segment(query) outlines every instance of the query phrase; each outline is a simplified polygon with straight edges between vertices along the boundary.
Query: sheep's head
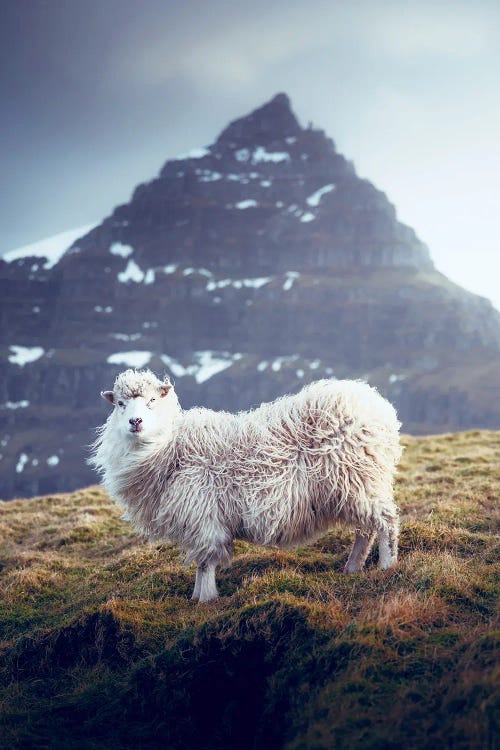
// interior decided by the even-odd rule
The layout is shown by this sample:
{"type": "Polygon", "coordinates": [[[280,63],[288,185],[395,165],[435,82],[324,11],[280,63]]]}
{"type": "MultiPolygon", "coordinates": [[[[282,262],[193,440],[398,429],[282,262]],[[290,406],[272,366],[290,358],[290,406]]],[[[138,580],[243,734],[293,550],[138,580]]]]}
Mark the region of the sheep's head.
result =
{"type": "Polygon", "coordinates": [[[177,398],[167,377],[162,382],[149,370],[140,371],[129,369],[117,376],[112,391],[101,391],[101,396],[115,407],[111,416],[113,427],[123,435],[132,440],[138,440],[151,438],[166,428],[179,408],[177,398]]]}

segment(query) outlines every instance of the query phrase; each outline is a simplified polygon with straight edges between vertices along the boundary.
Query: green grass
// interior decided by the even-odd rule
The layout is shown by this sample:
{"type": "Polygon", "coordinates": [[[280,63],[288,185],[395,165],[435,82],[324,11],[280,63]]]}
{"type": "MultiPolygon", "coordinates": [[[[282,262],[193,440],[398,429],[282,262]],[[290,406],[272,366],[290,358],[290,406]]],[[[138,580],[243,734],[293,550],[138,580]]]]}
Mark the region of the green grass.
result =
{"type": "Polygon", "coordinates": [[[233,566],[219,573],[220,600],[201,605],[190,602],[195,570],[184,568],[173,545],[146,543],[135,535],[102,490],[96,486],[74,493],[5,503],[0,506],[0,700],[2,748],[183,748],[216,749],[285,748],[296,750],[415,748],[496,749],[498,741],[498,705],[494,688],[498,685],[498,515],[500,444],[498,432],[473,432],[424,438],[407,438],[396,490],[402,514],[399,564],[388,572],[378,570],[373,552],[364,573],[346,577],[342,571],[352,537],[347,529],[335,529],[313,545],[292,551],[263,549],[238,541],[233,566]]]}

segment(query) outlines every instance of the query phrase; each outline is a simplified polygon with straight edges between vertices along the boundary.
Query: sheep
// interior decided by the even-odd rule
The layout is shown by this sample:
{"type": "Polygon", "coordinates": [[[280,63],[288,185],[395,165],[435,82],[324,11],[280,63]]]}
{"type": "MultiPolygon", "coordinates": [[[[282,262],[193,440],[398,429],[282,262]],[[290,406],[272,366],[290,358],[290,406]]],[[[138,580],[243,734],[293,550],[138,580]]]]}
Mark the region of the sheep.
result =
{"type": "Polygon", "coordinates": [[[396,466],[400,458],[399,424],[394,407],[371,386],[361,381],[325,379],[310,383],[295,395],[287,395],[252,410],[235,414],[198,407],[183,411],[168,376],[161,382],[152,371],[128,369],[117,376],[112,390],[100,393],[114,407],[92,447],[90,462],[101,475],[105,489],[123,508],[136,530],[150,540],[170,540],[186,551],[185,563],[197,563],[193,599],[205,602],[218,596],[215,574],[217,565],[230,565],[235,538],[248,540],[259,545],[288,548],[316,539],[338,521],[355,528],[355,541],[344,569],[348,574],[362,570],[374,540],[378,537],[380,567],[384,569],[396,563],[398,547],[398,509],[393,498],[393,484],[396,466]]]}

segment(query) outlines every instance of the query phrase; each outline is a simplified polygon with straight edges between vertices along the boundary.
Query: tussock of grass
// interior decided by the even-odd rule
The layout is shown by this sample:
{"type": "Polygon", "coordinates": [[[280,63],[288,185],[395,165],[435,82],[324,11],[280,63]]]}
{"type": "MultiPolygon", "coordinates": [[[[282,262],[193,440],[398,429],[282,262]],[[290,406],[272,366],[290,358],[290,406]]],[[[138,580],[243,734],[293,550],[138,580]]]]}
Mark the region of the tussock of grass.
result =
{"type": "Polygon", "coordinates": [[[402,509],[400,560],[395,569],[379,571],[372,552],[365,572],[347,577],[342,572],[352,535],[338,528],[308,547],[292,551],[259,548],[237,541],[234,565],[219,573],[220,600],[200,606],[190,601],[195,570],[183,568],[176,548],[169,544],[150,544],[138,539],[100,488],[3,504],[0,509],[0,685],[0,705],[3,716],[2,748],[68,748],[93,748],[287,748],[291,749],[434,747],[494,749],[497,737],[494,685],[498,678],[498,546],[497,542],[500,450],[497,433],[473,431],[456,435],[404,439],[406,447],[397,484],[398,501],[402,509]]]}

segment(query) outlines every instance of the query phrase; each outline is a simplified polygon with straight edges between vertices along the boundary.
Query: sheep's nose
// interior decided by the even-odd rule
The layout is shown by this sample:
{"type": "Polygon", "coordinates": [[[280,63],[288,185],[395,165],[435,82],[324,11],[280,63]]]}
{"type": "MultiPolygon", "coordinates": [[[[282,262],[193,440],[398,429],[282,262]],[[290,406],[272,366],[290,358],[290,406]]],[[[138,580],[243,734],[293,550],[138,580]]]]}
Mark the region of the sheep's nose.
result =
{"type": "Polygon", "coordinates": [[[136,418],[131,418],[130,417],[129,422],[132,426],[137,427],[143,422],[142,418],[138,417],[136,418]]]}

